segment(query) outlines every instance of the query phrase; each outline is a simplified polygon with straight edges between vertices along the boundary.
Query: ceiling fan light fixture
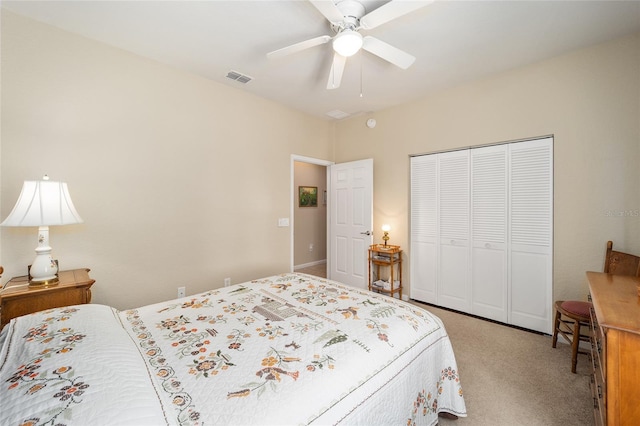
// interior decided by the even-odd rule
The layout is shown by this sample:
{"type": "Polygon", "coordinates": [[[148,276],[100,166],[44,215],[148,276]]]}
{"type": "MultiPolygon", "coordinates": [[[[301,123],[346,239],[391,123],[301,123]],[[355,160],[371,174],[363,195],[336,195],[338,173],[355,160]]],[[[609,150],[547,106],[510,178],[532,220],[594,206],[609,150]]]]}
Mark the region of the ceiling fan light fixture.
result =
{"type": "Polygon", "coordinates": [[[347,57],[352,56],[359,51],[363,44],[363,39],[362,35],[358,32],[351,29],[345,29],[338,34],[337,34],[333,41],[333,48],[335,52],[342,56],[347,57]]]}

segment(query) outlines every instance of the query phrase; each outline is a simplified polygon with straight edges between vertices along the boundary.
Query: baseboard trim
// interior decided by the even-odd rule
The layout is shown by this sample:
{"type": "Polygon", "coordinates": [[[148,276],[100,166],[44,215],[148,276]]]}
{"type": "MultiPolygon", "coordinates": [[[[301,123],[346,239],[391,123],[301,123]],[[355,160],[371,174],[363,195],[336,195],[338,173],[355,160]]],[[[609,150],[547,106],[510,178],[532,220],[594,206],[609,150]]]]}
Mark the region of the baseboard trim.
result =
{"type": "Polygon", "coordinates": [[[302,269],[319,265],[323,264],[327,264],[326,259],[321,260],[298,265],[294,265],[294,270],[302,269]]]}
{"type": "Polygon", "coordinates": [[[410,299],[411,301],[444,310],[456,313],[470,317],[489,322],[520,330],[523,331],[545,336],[551,336],[550,334],[541,332],[536,330],[529,329],[519,326],[483,317],[469,313],[456,310],[451,308],[445,307],[430,303],[421,301],[416,299],[410,299]]]}

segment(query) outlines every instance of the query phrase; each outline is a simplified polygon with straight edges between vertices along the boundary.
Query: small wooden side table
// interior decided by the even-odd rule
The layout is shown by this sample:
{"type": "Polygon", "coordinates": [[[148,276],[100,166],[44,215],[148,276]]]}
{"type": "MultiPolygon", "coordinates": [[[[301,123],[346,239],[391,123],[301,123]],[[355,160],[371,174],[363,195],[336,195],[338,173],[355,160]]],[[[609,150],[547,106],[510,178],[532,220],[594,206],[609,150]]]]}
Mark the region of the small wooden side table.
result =
{"type": "Polygon", "coordinates": [[[95,281],[89,277],[89,269],[84,268],[59,272],[59,285],[41,288],[28,288],[28,276],[13,277],[7,284],[5,289],[0,291],[0,330],[13,318],[43,310],[73,305],[91,303],[91,287],[95,281]]]}
{"type": "Polygon", "coordinates": [[[390,245],[375,244],[370,246],[369,251],[369,290],[388,294],[393,298],[395,293],[399,293],[399,298],[402,299],[402,251],[400,246],[390,245]],[[381,272],[381,267],[388,267],[389,271],[387,275],[390,278],[386,285],[381,272]]]}

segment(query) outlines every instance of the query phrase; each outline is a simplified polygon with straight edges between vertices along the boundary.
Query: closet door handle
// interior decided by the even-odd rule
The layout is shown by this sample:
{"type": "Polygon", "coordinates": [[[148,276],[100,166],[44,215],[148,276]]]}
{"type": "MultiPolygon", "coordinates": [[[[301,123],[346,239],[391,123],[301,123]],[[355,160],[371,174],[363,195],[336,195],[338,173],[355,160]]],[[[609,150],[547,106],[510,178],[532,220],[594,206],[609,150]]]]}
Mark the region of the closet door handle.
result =
{"type": "Polygon", "coordinates": [[[367,230],[368,231],[362,232],[359,234],[366,235],[371,235],[371,231],[367,230]]]}

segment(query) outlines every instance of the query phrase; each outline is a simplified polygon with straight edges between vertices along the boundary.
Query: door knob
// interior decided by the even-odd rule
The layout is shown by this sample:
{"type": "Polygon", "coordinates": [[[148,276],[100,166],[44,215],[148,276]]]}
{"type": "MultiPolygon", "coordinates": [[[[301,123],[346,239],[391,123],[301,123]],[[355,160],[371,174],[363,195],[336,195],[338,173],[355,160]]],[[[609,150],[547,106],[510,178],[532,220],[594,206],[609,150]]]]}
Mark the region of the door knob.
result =
{"type": "Polygon", "coordinates": [[[371,235],[371,231],[367,230],[368,231],[362,232],[359,234],[366,235],[371,235]]]}

